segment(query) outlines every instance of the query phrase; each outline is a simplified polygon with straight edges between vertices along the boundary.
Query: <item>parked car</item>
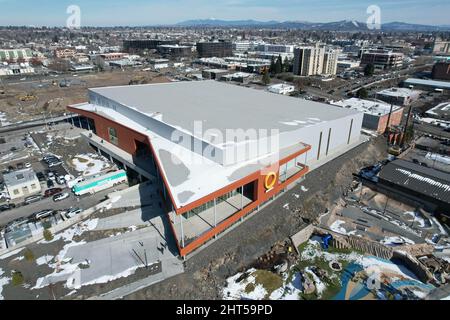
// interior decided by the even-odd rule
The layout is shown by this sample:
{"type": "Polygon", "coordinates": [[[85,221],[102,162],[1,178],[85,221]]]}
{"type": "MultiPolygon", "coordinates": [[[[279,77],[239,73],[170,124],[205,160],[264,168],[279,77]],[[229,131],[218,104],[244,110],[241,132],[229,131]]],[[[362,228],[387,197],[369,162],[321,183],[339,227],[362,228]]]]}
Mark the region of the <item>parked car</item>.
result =
{"type": "Polygon", "coordinates": [[[53,196],[53,200],[54,202],[61,201],[69,197],[70,196],[69,193],[65,192],[66,193],[60,193],[53,196]]]}
{"type": "Polygon", "coordinates": [[[13,204],[2,204],[4,205],[0,205],[0,212],[6,211],[11,209],[15,208],[15,205],[13,204]]]}
{"type": "Polygon", "coordinates": [[[36,175],[39,181],[41,182],[46,180],[45,175],[41,172],[37,172],[36,175]]]}
{"type": "Polygon", "coordinates": [[[49,197],[61,192],[62,192],[62,189],[60,188],[50,188],[52,189],[48,189],[44,192],[44,196],[46,197],[49,197]]]}
{"type": "Polygon", "coordinates": [[[42,196],[40,195],[33,195],[35,196],[30,196],[24,199],[24,203],[26,204],[29,204],[40,201],[42,198],[42,196]]]}
{"type": "Polygon", "coordinates": [[[17,169],[21,170],[22,169],[24,168],[24,164],[22,163],[17,163],[16,165],[17,169]]]}
{"type": "Polygon", "coordinates": [[[26,164],[25,162],[25,166],[24,164],[25,168],[31,168],[31,163],[27,162],[26,164]]]}
{"type": "Polygon", "coordinates": [[[50,188],[54,187],[54,182],[50,179],[48,180],[47,181],[47,187],[50,188]]]}
{"type": "Polygon", "coordinates": [[[56,161],[48,162],[48,166],[51,167],[53,167],[58,166],[62,164],[62,161],[58,160],[56,161]]]}
{"type": "Polygon", "coordinates": [[[78,214],[80,214],[83,210],[80,208],[70,208],[66,214],[66,215],[67,218],[71,218],[78,214]]]}
{"type": "Polygon", "coordinates": [[[66,183],[66,181],[64,177],[65,176],[59,175],[57,176],[56,177],[56,181],[58,184],[62,184],[61,185],[66,183]]]}
{"type": "Polygon", "coordinates": [[[54,210],[49,209],[45,209],[34,213],[28,218],[31,220],[38,220],[46,218],[50,216],[54,213],[54,210]]]}
{"type": "Polygon", "coordinates": [[[46,155],[43,157],[43,161],[48,162],[50,160],[54,159],[59,160],[59,158],[54,155],[48,154],[50,155],[46,155]]]}

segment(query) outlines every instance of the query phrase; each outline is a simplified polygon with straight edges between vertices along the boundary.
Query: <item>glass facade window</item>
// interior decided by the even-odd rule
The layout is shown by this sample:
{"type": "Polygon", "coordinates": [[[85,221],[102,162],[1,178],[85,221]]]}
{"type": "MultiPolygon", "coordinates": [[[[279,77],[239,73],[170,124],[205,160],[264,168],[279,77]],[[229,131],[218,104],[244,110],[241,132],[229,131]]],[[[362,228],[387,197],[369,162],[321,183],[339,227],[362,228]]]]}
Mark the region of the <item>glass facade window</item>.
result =
{"type": "Polygon", "coordinates": [[[299,172],[303,169],[303,167],[299,162],[299,158],[301,157],[295,157],[297,158],[291,160],[288,162],[284,164],[280,165],[279,172],[279,181],[282,183],[293,176],[299,172]]]}
{"type": "Polygon", "coordinates": [[[109,129],[108,127],[109,139],[112,144],[118,145],[118,143],[117,130],[114,128],[110,127],[109,129]]]}
{"type": "MultiPolygon", "coordinates": [[[[183,216],[187,219],[188,219],[202,212],[214,207],[214,200],[212,200],[199,206],[183,214],[183,216]]],[[[216,203],[217,205],[224,201],[225,201],[234,196],[241,193],[237,190],[241,190],[238,188],[223,195],[216,198],[216,203]]]]}

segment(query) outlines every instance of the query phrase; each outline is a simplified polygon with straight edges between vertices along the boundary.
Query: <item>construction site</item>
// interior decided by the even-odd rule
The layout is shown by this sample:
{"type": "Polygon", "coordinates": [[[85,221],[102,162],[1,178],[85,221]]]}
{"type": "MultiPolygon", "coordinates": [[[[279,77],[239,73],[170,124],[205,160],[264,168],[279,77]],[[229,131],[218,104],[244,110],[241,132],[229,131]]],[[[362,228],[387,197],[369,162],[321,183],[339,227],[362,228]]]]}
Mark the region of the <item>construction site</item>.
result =
{"type": "Polygon", "coordinates": [[[54,74],[47,77],[39,76],[24,78],[23,80],[15,79],[9,83],[0,79],[0,113],[2,117],[1,121],[4,126],[11,123],[16,123],[45,118],[50,118],[63,115],[67,112],[66,105],[87,101],[87,88],[109,85],[122,85],[169,82],[170,81],[160,74],[149,71],[123,70],[115,70],[106,72],[93,74],[54,74]]]}

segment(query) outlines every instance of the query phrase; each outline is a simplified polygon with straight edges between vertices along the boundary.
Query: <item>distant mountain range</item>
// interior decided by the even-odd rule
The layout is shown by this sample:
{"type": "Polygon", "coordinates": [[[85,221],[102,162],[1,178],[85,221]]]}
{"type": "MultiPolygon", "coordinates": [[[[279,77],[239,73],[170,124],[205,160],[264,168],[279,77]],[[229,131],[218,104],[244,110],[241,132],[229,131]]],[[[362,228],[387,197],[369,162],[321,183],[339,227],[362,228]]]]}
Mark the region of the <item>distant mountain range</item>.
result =
{"type": "MultiPolygon", "coordinates": [[[[366,23],[346,20],[334,22],[320,23],[316,23],[304,21],[286,21],[282,22],[278,21],[237,20],[204,19],[199,19],[195,20],[188,20],[176,24],[176,26],[185,27],[249,27],[272,28],[283,28],[307,30],[323,30],[346,31],[367,31],[368,29],[366,23]]],[[[450,25],[433,26],[427,25],[403,23],[404,22],[392,22],[381,25],[382,31],[416,31],[420,32],[437,31],[450,31],[450,25]]]]}

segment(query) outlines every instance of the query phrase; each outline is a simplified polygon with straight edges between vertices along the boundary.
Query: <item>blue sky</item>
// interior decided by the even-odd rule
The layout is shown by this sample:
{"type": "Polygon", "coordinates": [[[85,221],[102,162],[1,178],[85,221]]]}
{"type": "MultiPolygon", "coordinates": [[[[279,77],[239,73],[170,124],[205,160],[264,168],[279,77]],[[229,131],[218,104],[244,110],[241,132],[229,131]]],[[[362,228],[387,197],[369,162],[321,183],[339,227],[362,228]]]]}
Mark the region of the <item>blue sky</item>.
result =
{"type": "Polygon", "coordinates": [[[450,0],[444,0],[272,0],[68,0],[0,0],[0,25],[37,25],[60,26],[64,25],[68,17],[66,10],[69,5],[78,5],[81,9],[81,24],[87,26],[142,25],[169,24],[191,19],[202,19],[211,18],[231,20],[243,19],[268,20],[290,20],[320,22],[344,20],[356,20],[364,22],[367,18],[366,8],[370,5],[378,5],[381,9],[382,23],[396,21],[436,25],[441,24],[450,25],[450,0]]]}

